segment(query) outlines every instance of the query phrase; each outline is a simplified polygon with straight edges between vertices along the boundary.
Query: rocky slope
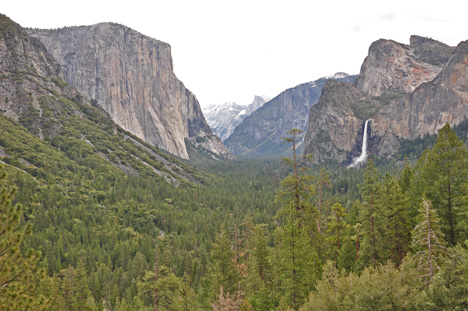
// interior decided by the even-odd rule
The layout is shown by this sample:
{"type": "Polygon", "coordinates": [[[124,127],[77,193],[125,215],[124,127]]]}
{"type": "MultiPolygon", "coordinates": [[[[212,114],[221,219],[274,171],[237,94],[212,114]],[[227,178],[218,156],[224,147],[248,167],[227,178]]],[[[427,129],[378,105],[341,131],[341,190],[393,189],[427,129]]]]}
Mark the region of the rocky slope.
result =
{"type": "Polygon", "coordinates": [[[433,40],[412,35],[409,46],[386,40],[380,40],[372,44],[369,50],[369,54],[361,68],[361,72],[354,84],[353,90],[330,86],[326,93],[327,85],[319,102],[310,112],[308,129],[304,143],[304,153],[314,153],[316,160],[334,159],[340,162],[349,163],[351,158],[358,155],[362,141],[362,129],[366,119],[370,119],[370,128],[371,140],[369,146],[370,152],[385,157],[393,156],[398,151],[402,140],[411,140],[436,133],[446,122],[455,125],[463,121],[468,114],[468,81],[467,77],[468,59],[468,42],[461,42],[456,49],[433,40]],[[328,141],[322,137],[329,137],[328,141]]]}
{"type": "Polygon", "coordinates": [[[28,29],[29,34],[41,41],[63,69],[65,80],[75,87],[84,95],[93,100],[108,113],[117,124],[147,142],[185,159],[189,158],[186,145],[188,141],[197,145],[197,136],[211,142],[205,145],[213,155],[221,157],[232,157],[219,138],[212,133],[204,118],[196,98],[174,74],[170,45],[143,35],[127,27],[112,23],[102,23],[90,26],[72,27],[53,30],[28,29]]]}
{"type": "MultiPolygon", "coordinates": [[[[334,79],[341,81],[350,83],[354,81],[354,76],[350,76],[344,73],[339,73],[330,77],[325,77],[315,81],[299,85],[283,92],[247,117],[244,120],[234,131],[232,135],[225,141],[226,146],[235,154],[250,156],[262,156],[283,155],[289,153],[290,146],[283,144],[281,139],[287,131],[293,128],[299,129],[305,132],[307,124],[310,107],[317,103],[324,85],[327,80],[334,79]]],[[[302,140],[301,136],[298,140],[302,140]]]]}
{"type": "Polygon", "coordinates": [[[53,167],[58,173],[85,174],[89,170],[103,170],[115,172],[121,176],[147,174],[178,185],[182,183],[200,183],[191,174],[192,170],[159,150],[139,140],[116,125],[107,113],[100,108],[92,106],[91,102],[66,82],[60,66],[38,39],[29,36],[24,29],[4,15],[0,14],[0,156],[2,160],[32,175],[40,182],[44,166],[53,167]]]}
{"type": "Polygon", "coordinates": [[[225,141],[233,132],[236,127],[243,121],[245,117],[250,115],[254,111],[258,109],[272,98],[265,96],[255,96],[253,102],[247,106],[240,105],[233,102],[229,102],[224,104],[207,107],[203,112],[208,124],[216,135],[220,137],[222,141],[225,141]]]}

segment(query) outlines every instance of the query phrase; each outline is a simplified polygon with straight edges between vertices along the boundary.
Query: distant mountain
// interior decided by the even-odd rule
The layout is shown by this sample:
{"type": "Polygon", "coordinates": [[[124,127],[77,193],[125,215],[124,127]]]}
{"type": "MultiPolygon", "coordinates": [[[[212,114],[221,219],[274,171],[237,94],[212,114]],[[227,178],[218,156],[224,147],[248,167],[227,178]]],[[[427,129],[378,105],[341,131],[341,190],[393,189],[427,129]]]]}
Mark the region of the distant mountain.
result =
{"type": "Polygon", "coordinates": [[[413,140],[435,134],[447,122],[454,126],[465,120],[468,116],[468,41],[461,42],[455,49],[435,40],[412,35],[409,46],[390,40],[378,40],[370,46],[369,53],[353,86],[327,82],[318,104],[311,108],[307,132],[304,141],[304,154],[312,153],[318,162],[333,159],[341,163],[348,163],[360,153],[364,123],[369,118],[369,152],[384,157],[390,157],[397,153],[403,140],[413,140]]]}
{"type": "MultiPolygon", "coordinates": [[[[332,76],[324,77],[312,82],[302,84],[283,92],[273,99],[269,101],[260,108],[244,119],[242,123],[237,126],[232,134],[225,142],[226,146],[235,154],[256,157],[263,157],[283,155],[290,153],[290,146],[282,143],[281,137],[285,136],[286,132],[292,128],[296,128],[305,132],[310,108],[317,103],[324,85],[327,80],[335,80],[352,83],[355,77],[344,73],[338,73],[332,76]]],[[[303,148],[300,143],[299,148],[303,148]]],[[[302,136],[298,139],[302,140],[302,136]]]]}
{"type": "Polygon", "coordinates": [[[206,151],[215,158],[231,158],[232,156],[218,137],[214,135],[204,118],[197,99],[174,74],[170,45],[143,35],[127,27],[113,23],[103,23],[90,26],[68,27],[55,30],[28,29],[28,33],[41,41],[63,69],[65,80],[76,88],[85,96],[94,101],[107,112],[118,125],[147,142],[182,158],[188,159],[187,143],[206,151]]]}
{"type": "Polygon", "coordinates": [[[263,105],[272,98],[265,96],[255,96],[253,102],[247,106],[237,104],[233,102],[229,102],[224,104],[216,105],[208,107],[203,111],[208,124],[212,129],[214,133],[220,137],[222,141],[225,141],[232,133],[237,126],[242,122],[245,117],[249,115],[254,111],[263,106],[263,105]]]}
{"type": "Polygon", "coordinates": [[[248,116],[252,114],[252,113],[260,108],[267,102],[271,100],[271,97],[269,97],[264,95],[262,96],[255,96],[253,102],[249,105],[247,106],[246,111],[246,116],[248,116]]]}

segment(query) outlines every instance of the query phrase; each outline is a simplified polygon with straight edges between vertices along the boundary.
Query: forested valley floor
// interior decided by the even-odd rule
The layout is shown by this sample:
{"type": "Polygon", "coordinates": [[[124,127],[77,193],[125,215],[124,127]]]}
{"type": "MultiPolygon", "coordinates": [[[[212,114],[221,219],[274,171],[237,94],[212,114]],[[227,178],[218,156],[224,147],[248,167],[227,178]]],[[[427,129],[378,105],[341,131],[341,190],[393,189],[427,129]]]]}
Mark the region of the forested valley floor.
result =
{"type": "MultiPolygon", "coordinates": [[[[303,310],[468,310],[468,150],[453,129],[447,124],[439,133],[433,145],[417,157],[391,162],[370,158],[362,168],[354,169],[330,165],[312,165],[303,158],[198,162],[193,172],[201,183],[175,185],[148,175],[127,175],[117,170],[97,165],[90,153],[74,152],[74,162],[67,163],[37,149],[37,157],[49,157],[51,162],[32,175],[18,157],[3,158],[0,186],[0,310],[13,310],[303,310]]],[[[293,131],[288,142],[294,142],[293,131]]]]}

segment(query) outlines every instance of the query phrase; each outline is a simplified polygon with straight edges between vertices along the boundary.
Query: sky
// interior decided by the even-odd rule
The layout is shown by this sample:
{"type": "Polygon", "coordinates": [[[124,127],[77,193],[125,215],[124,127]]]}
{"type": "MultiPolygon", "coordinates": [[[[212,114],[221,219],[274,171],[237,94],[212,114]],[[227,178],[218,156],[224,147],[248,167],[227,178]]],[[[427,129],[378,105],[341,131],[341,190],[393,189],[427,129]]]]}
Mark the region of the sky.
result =
{"type": "Polygon", "coordinates": [[[202,108],[231,101],[245,106],[251,103],[255,95],[274,97],[288,88],[339,72],[358,74],[371,43],[379,39],[391,39],[408,45],[411,34],[415,34],[432,38],[453,46],[468,38],[468,20],[466,16],[468,5],[465,0],[394,0],[390,1],[372,0],[281,0],[134,0],[130,1],[84,0],[75,1],[53,0],[4,0],[0,7],[0,11],[24,27],[47,28],[87,25],[103,22],[114,22],[122,24],[151,37],[171,44],[175,75],[197,96],[202,108]]]}

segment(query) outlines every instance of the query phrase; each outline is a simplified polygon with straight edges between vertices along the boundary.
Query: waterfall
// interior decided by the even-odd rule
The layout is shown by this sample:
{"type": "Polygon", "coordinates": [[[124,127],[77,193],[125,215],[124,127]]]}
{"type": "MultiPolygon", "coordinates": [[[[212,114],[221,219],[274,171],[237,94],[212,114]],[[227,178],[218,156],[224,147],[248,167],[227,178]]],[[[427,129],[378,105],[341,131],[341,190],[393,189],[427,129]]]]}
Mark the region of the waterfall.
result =
{"type": "Polygon", "coordinates": [[[360,163],[365,161],[367,157],[367,153],[368,133],[368,124],[369,120],[366,120],[365,123],[364,128],[363,139],[361,155],[353,160],[353,163],[348,166],[348,168],[355,167],[360,163]]]}

